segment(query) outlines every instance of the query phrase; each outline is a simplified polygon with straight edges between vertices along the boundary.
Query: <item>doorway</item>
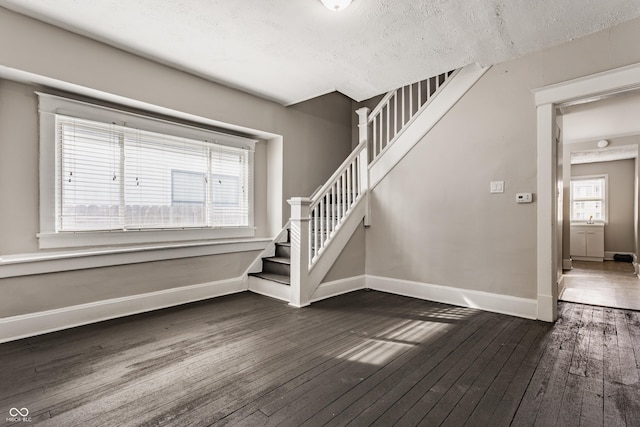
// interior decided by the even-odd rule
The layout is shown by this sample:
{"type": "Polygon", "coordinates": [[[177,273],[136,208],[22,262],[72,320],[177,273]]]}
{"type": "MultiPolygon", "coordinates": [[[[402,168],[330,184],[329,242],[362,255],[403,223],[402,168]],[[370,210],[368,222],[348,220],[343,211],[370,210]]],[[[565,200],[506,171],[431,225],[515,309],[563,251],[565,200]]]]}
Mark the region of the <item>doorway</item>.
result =
{"type": "Polygon", "coordinates": [[[637,260],[636,252],[638,213],[638,153],[640,145],[640,127],[636,118],[640,109],[640,92],[636,90],[557,108],[557,122],[562,131],[561,143],[563,156],[562,183],[563,200],[562,215],[565,219],[563,229],[562,261],[564,274],[560,283],[559,300],[618,308],[640,308],[640,281],[635,274],[633,262],[637,260]]]}
{"type": "MultiPolygon", "coordinates": [[[[558,158],[556,108],[559,106],[602,99],[617,93],[621,93],[640,88],[640,63],[613,70],[534,90],[537,115],[537,189],[538,193],[537,220],[537,301],[538,312],[537,318],[546,321],[555,321],[557,317],[557,306],[559,286],[564,279],[562,272],[563,256],[558,243],[563,239],[562,215],[558,215],[559,185],[562,181],[562,176],[557,172],[558,158]]],[[[635,253],[637,254],[638,243],[637,238],[638,226],[637,221],[634,225],[635,235],[635,253]]]]}

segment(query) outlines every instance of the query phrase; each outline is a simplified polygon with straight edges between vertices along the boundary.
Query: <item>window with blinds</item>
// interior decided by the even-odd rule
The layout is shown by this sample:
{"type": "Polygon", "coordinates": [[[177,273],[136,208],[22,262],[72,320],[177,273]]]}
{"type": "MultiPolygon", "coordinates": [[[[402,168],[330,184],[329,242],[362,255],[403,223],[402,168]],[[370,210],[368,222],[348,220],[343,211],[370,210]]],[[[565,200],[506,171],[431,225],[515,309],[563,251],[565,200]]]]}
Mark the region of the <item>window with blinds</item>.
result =
{"type": "Polygon", "coordinates": [[[594,221],[601,222],[606,221],[606,176],[585,177],[581,177],[573,178],[571,182],[571,221],[594,221]]]}
{"type": "Polygon", "coordinates": [[[81,119],[56,113],[55,117],[57,154],[56,171],[56,232],[90,231],[246,227],[250,225],[250,199],[248,190],[251,168],[251,158],[249,150],[134,128],[117,124],[81,119]]]}

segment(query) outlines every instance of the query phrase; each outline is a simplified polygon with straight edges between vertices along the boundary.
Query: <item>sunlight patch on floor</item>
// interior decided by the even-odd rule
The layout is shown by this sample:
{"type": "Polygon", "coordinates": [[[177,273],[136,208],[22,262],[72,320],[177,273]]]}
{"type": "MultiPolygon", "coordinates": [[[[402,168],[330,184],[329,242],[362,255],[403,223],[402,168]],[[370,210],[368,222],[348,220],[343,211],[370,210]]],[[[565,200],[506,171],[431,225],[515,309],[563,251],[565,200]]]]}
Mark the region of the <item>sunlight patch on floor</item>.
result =
{"type": "Polygon", "coordinates": [[[466,318],[475,313],[472,309],[457,308],[433,310],[420,313],[411,313],[410,316],[417,318],[424,317],[424,320],[402,320],[371,337],[364,337],[360,343],[336,357],[354,362],[379,365],[385,364],[407,350],[420,345],[424,346],[444,333],[456,327],[454,322],[450,320],[460,320],[466,318]],[[448,321],[438,321],[440,319],[448,321]]]}

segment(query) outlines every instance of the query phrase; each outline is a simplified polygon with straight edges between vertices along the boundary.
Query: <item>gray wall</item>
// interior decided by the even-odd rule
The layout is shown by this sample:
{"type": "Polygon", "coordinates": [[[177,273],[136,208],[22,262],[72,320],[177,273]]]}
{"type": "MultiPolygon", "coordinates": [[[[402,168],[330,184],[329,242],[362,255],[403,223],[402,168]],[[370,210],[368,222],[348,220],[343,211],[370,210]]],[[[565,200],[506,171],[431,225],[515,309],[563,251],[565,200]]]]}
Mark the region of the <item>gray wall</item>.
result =
{"type": "Polygon", "coordinates": [[[635,159],[623,160],[585,164],[571,165],[571,177],[591,175],[608,174],[608,222],[605,226],[605,252],[635,252],[634,243],[634,199],[635,165],[635,159]]]}
{"type": "Polygon", "coordinates": [[[365,229],[362,224],[356,230],[334,264],[323,279],[322,283],[363,275],[365,274],[365,229]]]}
{"type": "Polygon", "coordinates": [[[375,275],[528,298],[536,298],[536,194],[537,174],[536,111],[532,89],[638,62],[640,54],[635,42],[640,36],[640,20],[634,20],[614,28],[515,60],[493,66],[481,79],[373,191],[371,221],[366,237],[366,273],[375,275]],[[514,203],[517,192],[534,192],[534,203],[522,205],[514,203]],[[489,194],[489,183],[493,180],[505,180],[505,194],[489,194]]]}
{"type": "MultiPolygon", "coordinates": [[[[351,150],[351,100],[336,92],[308,102],[287,107],[217,84],[0,8],[0,65],[69,83],[235,125],[281,135],[283,147],[283,179],[279,184],[283,197],[283,223],[290,216],[286,199],[295,196],[307,196],[328,178],[351,150]]],[[[0,317],[21,314],[82,303],[237,277],[246,269],[257,253],[232,254],[111,267],[99,269],[0,279],[1,300],[0,317]]],[[[0,234],[0,255],[38,252],[36,234],[39,230],[38,153],[37,101],[32,86],[0,79],[0,234]]],[[[266,142],[262,142],[257,149],[256,214],[257,235],[269,234],[265,210],[267,181],[266,142]]]]}

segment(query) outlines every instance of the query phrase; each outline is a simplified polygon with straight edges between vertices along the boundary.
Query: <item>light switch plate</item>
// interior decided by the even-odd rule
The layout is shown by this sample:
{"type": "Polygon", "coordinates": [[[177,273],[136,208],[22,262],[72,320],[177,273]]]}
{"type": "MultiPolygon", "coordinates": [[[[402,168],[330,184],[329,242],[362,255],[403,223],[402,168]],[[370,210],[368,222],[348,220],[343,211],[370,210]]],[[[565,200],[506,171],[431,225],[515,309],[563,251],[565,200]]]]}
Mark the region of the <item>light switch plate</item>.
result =
{"type": "Polygon", "coordinates": [[[490,193],[503,193],[504,191],[504,181],[491,181],[490,184],[490,193]]]}

